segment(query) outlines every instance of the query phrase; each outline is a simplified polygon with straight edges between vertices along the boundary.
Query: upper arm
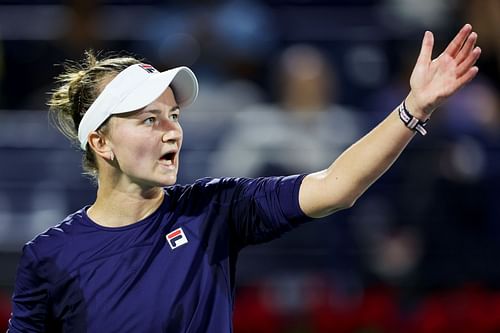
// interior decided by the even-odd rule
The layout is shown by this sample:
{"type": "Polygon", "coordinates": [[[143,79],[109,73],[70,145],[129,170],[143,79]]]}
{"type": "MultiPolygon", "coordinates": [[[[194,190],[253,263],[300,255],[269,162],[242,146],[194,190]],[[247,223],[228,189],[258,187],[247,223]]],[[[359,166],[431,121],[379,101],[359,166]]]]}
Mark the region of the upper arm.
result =
{"type": "Polygon", "coordinates": [[[8,332],[45,332],[47,319],[48,307],[48,290],[46,281],[39,276],[39,265],[37,260],[29,245],[24,247],[18,267],[15,284],[14,293],[12,299],[12,314],[9,323],[9,328],[8,332]]]}
{"type": "Polygon", "coordinates": [[[300,208],[298,200],[298,195],[300,186],[303,176],[291,176],[287,177],[268,177],[253,179],[246,179],[238,184],[232,201],[231,218],[234,230],[243,245],[247,244],[264,242],[278,237],[285,232],[297,225],[308,220],[300,208]]]}
{"type": "Polygon", "coordinates": [[[302,182],[299,193],[299,206],[306,215],[314,218],[318,218],[326,216],[343,209],[348,208],[353,205],[353,199],[346,195],[347,191],[344,190],[345,186],[339,175],[333,174],[331,168],[307,175],[302,182]]]}

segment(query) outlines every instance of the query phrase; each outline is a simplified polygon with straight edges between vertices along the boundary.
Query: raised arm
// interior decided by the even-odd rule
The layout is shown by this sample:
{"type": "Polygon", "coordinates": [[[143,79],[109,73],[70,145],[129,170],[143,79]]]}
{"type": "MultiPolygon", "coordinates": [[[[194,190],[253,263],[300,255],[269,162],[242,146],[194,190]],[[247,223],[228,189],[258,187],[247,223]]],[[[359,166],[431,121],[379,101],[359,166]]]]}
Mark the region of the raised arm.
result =
{"type": "MultiPolygon", "coordinates": [[[[311,217],[319,217],[328,215],[338,210],[351,207],[370,185],[374,182],[391,166],[416,133],[407,127],[400,118],[398,107],[377,126],[343,153],[326,169],[309,175],[305,177],[300,189],[299,200],[302,210],[311,217]]],[[[479,69],[474,65],[481,52],[480,48],[475,46],[477,35],[467,23],[455,37],[440,56],[432,61],[432,52],[434,41],[432,32],[427,31],[424,36],[420,53],[410,79],[411,90],[405,101],[406,109],[416,118],[422,121],[427,120],[438,106],[446,99],[475,77],[479,69]]]]}

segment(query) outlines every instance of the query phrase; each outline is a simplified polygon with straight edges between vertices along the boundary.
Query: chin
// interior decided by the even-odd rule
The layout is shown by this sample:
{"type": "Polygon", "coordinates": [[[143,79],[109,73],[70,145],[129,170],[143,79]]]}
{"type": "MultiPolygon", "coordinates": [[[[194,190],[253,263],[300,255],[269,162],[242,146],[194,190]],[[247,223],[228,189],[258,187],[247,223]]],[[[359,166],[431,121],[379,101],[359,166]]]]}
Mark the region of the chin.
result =
{"type": "Polygon", "coordinates": [[[158,186],[162,186],[161,187],[173,185],[177,182],[177,175],[171,175],[163,177],[162,176],[162,180],[158,183],[158,186]]]}
{"type": "Polygon", "coordinates": [[[177,180],[177,176],[175,175],[161,175],[163,176],[152,177],[148,179],[143,179],[140,183],[147,187],[161,187],[170,186],[175,184],[177,180]]]}

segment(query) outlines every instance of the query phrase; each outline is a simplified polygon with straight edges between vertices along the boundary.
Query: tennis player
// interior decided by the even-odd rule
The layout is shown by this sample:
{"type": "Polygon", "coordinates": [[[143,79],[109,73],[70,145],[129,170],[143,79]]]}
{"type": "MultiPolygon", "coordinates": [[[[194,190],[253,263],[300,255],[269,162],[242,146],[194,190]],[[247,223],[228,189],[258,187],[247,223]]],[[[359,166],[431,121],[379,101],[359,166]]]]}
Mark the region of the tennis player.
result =
{"type": "Polygon", "coordinates": [[[389,168],[416,133],[426,134],[425,125],[435,109],[447,98],[476,76],[478,69],[474,65],[481,51],[475,46],[477,37],[470,25],[465,25],[439,57],[432,60],[433,34],[425,32],[419,57],[410,79],[411,90],[406,99],[375,128],[348,149],[326,169],[312,174],[252,179],[233,178],[201,179],[188,186],[175,185],[183,136],[179,118],[183,108],[196,100],[198,89],[196,77],[189,68],[181,67],[162,72],[133,58],[112,58],[97,60],[91,53],[79,68],[69,68],[59,79],[59,88],[54,91],[50,102],[51,112],[62,132],[78,143],[83,151],[85,172],[95,176],[98,186],[95,202],[70,215],[58,225],[39,235],[25,245],[18,269],[13,298],[13,310],[8,332],[206,332],[223,333],[232,331],[231,323],[235,282],[235,267],[239,251],[246,245],[268,241],[301,224],[352,206],[360,195],[389,168]]]}

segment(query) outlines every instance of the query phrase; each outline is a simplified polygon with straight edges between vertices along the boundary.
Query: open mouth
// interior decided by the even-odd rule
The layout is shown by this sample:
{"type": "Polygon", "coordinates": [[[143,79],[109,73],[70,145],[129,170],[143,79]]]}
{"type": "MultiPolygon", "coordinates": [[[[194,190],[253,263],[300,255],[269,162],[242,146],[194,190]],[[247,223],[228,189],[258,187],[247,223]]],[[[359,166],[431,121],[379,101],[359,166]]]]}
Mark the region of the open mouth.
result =
{"type": "Polygon", "coordinates": [[[174,165],[175,159],[177,153],[175,152],[169,152],[165,154],[159,159],[166,165],[169,166],[174,165]]]}

